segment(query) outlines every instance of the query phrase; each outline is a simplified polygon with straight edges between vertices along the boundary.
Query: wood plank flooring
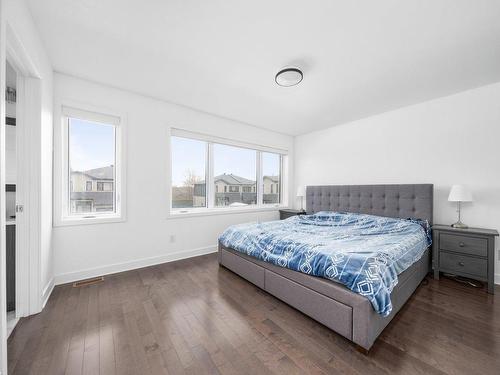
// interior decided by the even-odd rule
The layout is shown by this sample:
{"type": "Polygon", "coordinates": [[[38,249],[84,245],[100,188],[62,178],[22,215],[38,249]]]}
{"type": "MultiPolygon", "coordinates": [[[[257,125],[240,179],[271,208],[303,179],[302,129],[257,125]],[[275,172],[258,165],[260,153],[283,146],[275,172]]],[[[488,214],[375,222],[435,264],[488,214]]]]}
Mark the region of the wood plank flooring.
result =
{"type": "Polygon", "coordinates": [[[266,293],[224,268],[219,268],[215,254],[107,276],[103,283],[77,288],[67,285],[56,287],[43,313],[21,320],[8,342],[9,374],[16,374],[223,374],[454,374],[500,374],[500,287],[495,296],[446,279],[424,282],[379,338],[368,355],[363,355],[347,340],[266,293]]]}

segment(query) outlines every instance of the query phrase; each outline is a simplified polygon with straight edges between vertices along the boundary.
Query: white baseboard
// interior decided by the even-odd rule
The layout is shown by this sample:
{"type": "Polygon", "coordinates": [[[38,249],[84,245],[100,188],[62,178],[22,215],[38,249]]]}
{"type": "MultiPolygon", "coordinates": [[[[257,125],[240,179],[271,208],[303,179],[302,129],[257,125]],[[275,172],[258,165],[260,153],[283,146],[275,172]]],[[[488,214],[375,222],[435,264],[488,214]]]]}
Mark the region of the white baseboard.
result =
{"type": "Polygon", "coordinates": [[[42,294],[42,298],[41,311],[44,308],[55,286],[54,279],[53,277],[48,283],[43,290],[42,294]]]}
{"type": "Polygon", "coordinates": [[[495,274],[494,281],[495,284],[499,284],[500,286],[500,274],[495,274]]]}
{"type": "Polygon", "coordinates": [[[7,313],[7,337],[8,339],[19,321],[19,319],[16,315],[15,311],[12,311],[7,313]]]}
{"type": "Polygon", "coordinates": [[[58,285],[78,281],[98,276],[111,274],[145,267],[174,261],[213,253],[217,251],[217,246],[210,246],[186,251],[182,251],[158,256],[120,263],[73,272],[61,274],[54,277],[54,284],[58,285]]]}

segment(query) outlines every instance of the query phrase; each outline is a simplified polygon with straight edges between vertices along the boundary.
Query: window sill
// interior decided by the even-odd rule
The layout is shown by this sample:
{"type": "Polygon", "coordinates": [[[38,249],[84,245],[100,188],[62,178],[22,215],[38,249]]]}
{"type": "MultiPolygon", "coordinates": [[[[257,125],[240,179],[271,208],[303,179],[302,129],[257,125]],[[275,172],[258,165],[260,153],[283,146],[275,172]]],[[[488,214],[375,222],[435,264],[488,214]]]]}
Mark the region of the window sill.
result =
{"type": "Polygon", "coordinates": [[[242,214],[246,213],[278,211],[287,206],[281,205],[279,206],[268,206],[270,207],[262,206],[257,207],[237,208],[223,208],[203,209],[195,210],[197,209],[186,210],[186,212],[172,211],[167,218],[167,220],[206,216],[221,215],[242,214]]]}
{"type": "Polygon", "coordinates": [[[83,225],[90,225],[112,223],[117,223],[126,221],[125,217],[113,215],[114,216],[87,217],[89,218],[78,217],[74,218],[66,218],[54,221],[53,227],[78,226],[83,225]]]}

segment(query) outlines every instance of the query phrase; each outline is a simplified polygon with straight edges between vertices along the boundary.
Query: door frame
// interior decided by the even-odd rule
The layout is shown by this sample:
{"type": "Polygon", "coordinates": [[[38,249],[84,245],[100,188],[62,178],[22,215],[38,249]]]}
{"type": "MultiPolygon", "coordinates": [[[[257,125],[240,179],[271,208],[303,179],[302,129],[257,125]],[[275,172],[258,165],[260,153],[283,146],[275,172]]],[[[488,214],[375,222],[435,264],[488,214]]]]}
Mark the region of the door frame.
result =
{"type": "Polygon", "coordinates": [[[40,150],[41,138],[42,108],[41,81],[39,70],[6,17],[4,1],[0,0],[0,144],[0,310],[0,374],[7,374],[6,290],[5,242],[6,238],[5,223],[6,218],[5,195],[5,75],[7,59],[17,72],[16,133],[17,180],[16,185],[16,204],[24,205],[24,213],[16,213],[16,318],[23,317],[40,312],[52,290],[45,290],[41,284],[41,238],[40,233],[41,211],[40,180],[41,171],[40,156],[35,153],[40,150]]]}
{"type": "Polygon", "coordinates": [[[39,178],[41,165],[35,163],[40,160],[34,153],[39,149],[34,142],[40,142],[39,131],[42,111],[40,74],[14,30],[6,21],[6,58],[16,71],[17,75],[16,89],[17,93],[16,108],[16,154],[17,162],[16,205],[23,205],[23,213],[16,213],[16,319],[40,312],[42,308],[42,290],[40,272],[40,208],[39,184],[35,181],[39,178]]]}
{"type": "MultiPolygon", "coordinates": [[[[7,337],[6,286],[6,225],[5,189],[0,189],[0,374],[7,374],[7,337]]],[[[5,117],[6,113],[5,98],[6,72],[6,50],[5,45],[6,39],[5,10],[4,1],[0,0],[0,186],[5,186],[5,117]]]]}

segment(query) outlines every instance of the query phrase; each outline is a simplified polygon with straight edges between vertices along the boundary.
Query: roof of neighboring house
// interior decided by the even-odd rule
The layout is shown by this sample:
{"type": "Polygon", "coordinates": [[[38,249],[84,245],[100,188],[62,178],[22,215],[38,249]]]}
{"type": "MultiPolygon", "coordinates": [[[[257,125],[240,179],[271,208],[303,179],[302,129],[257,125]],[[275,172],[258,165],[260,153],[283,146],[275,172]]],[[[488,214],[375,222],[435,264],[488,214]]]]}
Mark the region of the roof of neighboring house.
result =
{"type": "Polygon", "coordinates": [[[214,177],[214,181],[222,181],[230,185],[248,185],[255,184],[255,181],[244,178],[233,174],[221,174],[223,175],[216,176],[214,177]]]}
{"type": "MultiPolygon", "coordinates": [[[[222,174],[214,177],[214,182],[222,181],[227,184],[230,185],[251,185],[255,184],[255,180],[251,180],[232,174],[222,174]]],[[[205,184],[205,180],[195,183],[198,184],[205,184]]]]}
{"type": "Polygon", "coordinates": [[[92,169],[85,171],[72,171],[72,173],[82,173],[94,179],[95,180],[113,180],[114,178],[114,166],[113,165],[109,166],[92,169]]]}
{"type": "Polygon", "coordinates": [[[266,175],[262,177],[264,178],[262,179],[269,179],[273,182],[279,182],[279,176],[266,175]]]}

